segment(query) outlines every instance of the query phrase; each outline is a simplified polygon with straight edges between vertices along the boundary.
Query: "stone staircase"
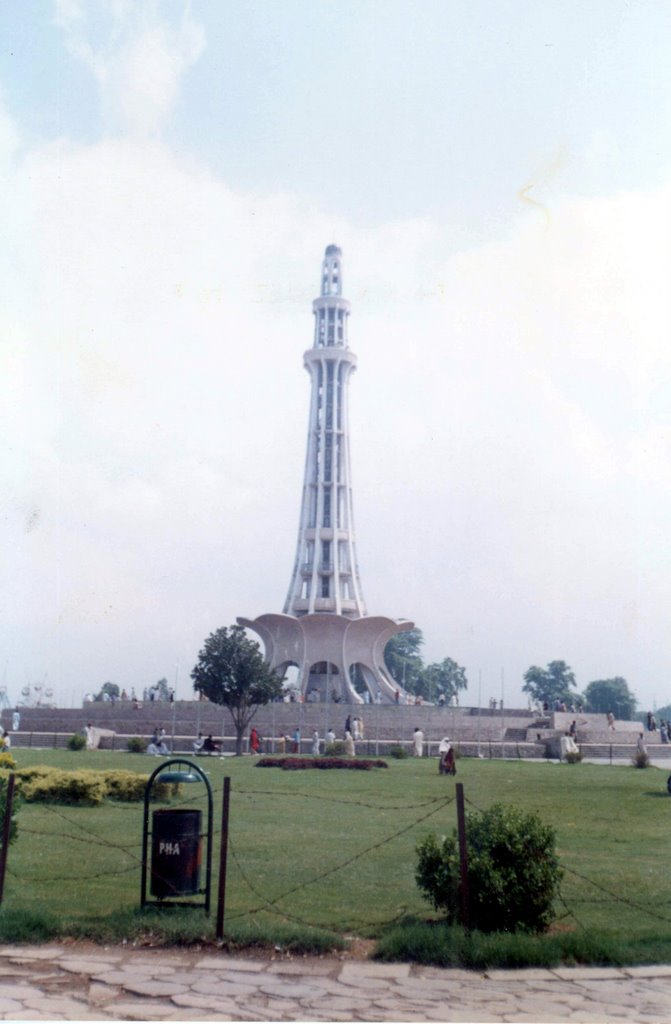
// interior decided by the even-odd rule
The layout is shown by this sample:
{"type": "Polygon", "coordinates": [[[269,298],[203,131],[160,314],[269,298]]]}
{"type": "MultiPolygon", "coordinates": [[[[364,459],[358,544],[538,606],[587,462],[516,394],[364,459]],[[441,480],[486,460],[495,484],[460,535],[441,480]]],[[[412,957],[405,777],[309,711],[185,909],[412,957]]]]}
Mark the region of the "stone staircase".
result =
{"type": "MultiPolygon", "coordinates": [[[[585,758],[619,759],[632,757],[642,726],[637,722],[617,722],[615,732],[606,728],[605,715],[553,713],[536,718],[532,712],[518,709],[501,710],[431,706],[314,704],[298,703],[273,703],[258,710],[253,723],[265,740],[265,749],[276,753],[281,747],[281,737],[292,736],[297,726],[301,731],[301,752],[309,753],[314,730],[322,740],[329,727],[342,739],[347,716],[358,717],[364,722],[364,740],[356,744],[359,753],[371,756],[386,755],[390,746],[398,744],[411,748],[414,729],[419,726],[425,734],[425,751],[433,756],[442,737],[449,736],[464,756],[520,758],[559,758],[560,738],[575,718],[578,725],[577,741],[585,758]]],[[[87,723],[115,733],[101,742],[101,748],[126,750],[128,737],[140,736],[148,739],[156,729],[164,729],[174,753],[191,753],[193,741],[199,731],[223,741],[224,752],[234,751],[234,738],[229,711],[203,700],[167,702],[154,701],[136,707],[130,702],[88,703],[77,709],[20,708],[20,727],[16,733],[11,730],[12,709],[0,712],[0,725],[11,733],[13,746],[64,748],[71,734],[82,731],[87,723]]],[[[652,743],[660,734],[644,734],[651,757],[671,759],[671,744],[652,743]]]]}

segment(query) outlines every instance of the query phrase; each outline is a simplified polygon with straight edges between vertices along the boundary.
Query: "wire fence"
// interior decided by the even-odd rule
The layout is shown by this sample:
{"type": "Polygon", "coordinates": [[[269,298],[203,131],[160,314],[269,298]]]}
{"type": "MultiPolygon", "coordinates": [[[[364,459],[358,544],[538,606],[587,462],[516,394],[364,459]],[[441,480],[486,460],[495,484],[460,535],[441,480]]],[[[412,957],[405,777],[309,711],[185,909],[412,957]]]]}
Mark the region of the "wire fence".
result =
{"type": "MultiPolygon", "coordinates": [[[[355,870],[386,847],[391,847],[413,832],[419,837],[422,827],[436,822],[456,800],[452,792],[428,797],[374,801],[365,797],[339,795],[288,788],[279,789],[241,786],[233,792],[234,801],[296,801],[302,811],[311,801],[348,811],[358,808],[371,820],[374,813],[383,816],[374,828],[381,836],[307,874],[308,856],[297,869],[301,877],[282,884],[281,874],[269,883],[253,874],[259,855],[250,839],[249,816],[234,816],[228,832],[228,847],[236,898],[225,919],[229,922],[267,913],[293,923],[316,928],[324,927],[324,921],[312,920],[295,908],[298,894],[314,892],[335,876],[355,870]],[[397,819],[392,825],[384,816],[391,814],[397,819]]],[[[38,827],[19,818],[19,834],[33,838],[49,852],[37,868],[23,866],[11,847],[6,872],[17,892],[23,887],[68,885],[73,902],[85,903],[84,892],[88,883],[105,879],[114,880],[143,871],[142,838],[139,828],[136,839],[110,838],[110,813],[129,812],[129,806],[108,801],[101,808],[89,809],[85,818],[76,807],[68,809],[49,803],[39,803],[40,817],[54,827],[38,827]],[[74,848],[82,850],[76,872],[62,870],[74,848]],[[113,865],[105,861],[105,853],[113,859],[113,865]]],[[[557,921],[573,920],[578,928],[588,930],[583,912],[611,905],[656,922],[671,924],[666,908],[671,902],[651,892],[650,900],[636,899],[562,861],[563,878],[557,896],[557,921]]],[[[372,927],[383,927],[396,921],[403,913],[396,913],[366,923],[372,927]]],[[[197,805],[203,796],[179,796],[179,806],[197,805]]],[[[212,785],[215,806],[222,801],[223,785],[212,785]]],[[[221,827],[215,812],[212,828],[216,841],[221,838],[221,827]]],[[[464,800],[470,810],[481,814],[483,809],[466,795],[464,800]]],[[[456,823],[441,818],[441,829],[448,832],[456,823]]],[[[353,832],[346,837],[349,844],[357,840],[353,832]]],[[[288,814],[289,820],[297,820],[297,815],[288,814]]]]}

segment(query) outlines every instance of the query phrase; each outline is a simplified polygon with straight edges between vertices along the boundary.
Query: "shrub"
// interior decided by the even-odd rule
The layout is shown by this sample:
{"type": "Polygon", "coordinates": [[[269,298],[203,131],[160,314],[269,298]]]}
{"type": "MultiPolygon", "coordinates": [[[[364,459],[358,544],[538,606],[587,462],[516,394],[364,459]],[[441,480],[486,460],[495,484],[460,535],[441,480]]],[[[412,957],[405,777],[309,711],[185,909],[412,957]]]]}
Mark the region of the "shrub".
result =
{"type": "Polygon", "coordinates": [[[409,757],[409,753],[407,749],[400,745],[393,745],[389,749],[388,753],[390,757],[397,759],[405,759],[409,757]]]}
{"type": "Polygon", "coordinates": [[[568,764],[580,763],[582,760],[582,753],[579,751],[570,751],[565,754],[565,759],[568,764]]]}
{"type": "Polygon", "coordinates": [[[7,751],[2,751],[0,754],[0,769],[12,770],[16,768],[16,763],[11,753],[7,751]]]}
{"type": "Polygon", "coordinates": [[[84,735],[80,733],[76,733],[69,737],[67,744],[67,748],[71,751],[78,751],[84,749],[86,745],[86,739],[84,735]]]}
{"type": "Polygon", "coordinates": [[[324,755],[326,757],[341,757],[346,755],[346,746],[344,742],[345,741],[337,740],[325,746],[324,755]]]}
{"type": "Polygon", "coordinates": [[[641,750],[637,750],[632,758],[631,762],[634,767],[642,769],[649,767],[650,761],[649,756],[646,751],[641,750]]]}
{"type": "MultiPolygon", "coordinates": [[[[112,770],[101,773],[105,781],[107,798],[127,802],[138,802],[144,800],[145,793],[149,775],[122,770],[112,770]]],[[[161,783],[155,779],[152,789],[152,799],[159,801],[166,800],[183,791],[180,783],[161,783]]]]}
{"type": "Polygon", "coordinates": [[[135,736],[136,737],[129,737],[127,744],[128,752],[144,754],[146,751],[148,743],[144,738],[135,736]]]}
{"type": "Polygon", "coordinates": [[[338,769],[369,770],[373,768],[384,768],[388,767],[385,761],[378,759],[344,759],[323,757],[263,757],[254,766],[263,768],[276,767],[285,770],[294,770],[319,769],[323,770],[338,769]]]}
{"type": "Polygon", "coordinates": [[[148,776],[122,770],[114,770],[103,773],[106,786],[106,796],[110,799],[131,802],[143,800],[147,782],[148,776]]]}
{"type": "Polygon", "coordinates": [[[103,773],[90,771],[68,772],[55,769],[45,774],[22,782],[21,791],[27,802],[53,802],[73,804],[101,805],[106,795],[107,789],[103,773]]]}
{"type": "MultiPolygon", "coordinates": [[[[470,918],[472,926],[483,931],[515,931],[540,932],[548,926],[553,916],[553,904],[562,874],[556,854],[554,829],[544,824],[537,815],[525,813],[511,806],[496,804],[486,811],[466,819],[470,899],[470,918]]],[[[460,920],[459,884],[459,852],[455,833],[439,841],[435,835],[429,835],[417,845],[418,863],[415,877],[422,894],[438,909],[444,910],[450,923],[460,920]]]]}

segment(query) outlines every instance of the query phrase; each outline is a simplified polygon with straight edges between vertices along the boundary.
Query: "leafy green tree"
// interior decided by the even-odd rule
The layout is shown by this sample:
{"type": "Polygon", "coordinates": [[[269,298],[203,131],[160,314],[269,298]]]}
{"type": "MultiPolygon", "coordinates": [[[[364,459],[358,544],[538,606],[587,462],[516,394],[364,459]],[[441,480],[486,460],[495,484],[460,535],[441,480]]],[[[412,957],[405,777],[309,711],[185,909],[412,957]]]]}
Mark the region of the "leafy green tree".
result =
{"type": "Polygon", "coordinates": [[[169,698],[170,690],[167,679],[164,677],[157,681],[154,687],[156,694],[156,699],[163,701],[167,701],[169,698]]]}
{"type": "Polygon", "coordinates": [[[108,681],[103,684],[99,693],[95,696],[94,700],[99,702],[105,699],[105,694],[108,694],[109,699],[116,700],[119,698],[120,690],[117,684],[108,681]]]}
{"type": "Polygon", "coordinates": [[[617,718],[632,720],[636,712],[637,701],[634,695],[630,690],[625,679],[621,677],[614,677],[609,679],[592,681],[587,686],[584,693],[586,710],[592,712],[601,712],[605,714],[612,710],[617,718]]]}
{"type": "Polygon", "coordinates": [[[448,657],[439,663],[434,663],[426,667],[423,673],[423,690],[422,695],[431,701],[435,701],[443,693],[447,701],[456,696],[459,690],[468,688],[465,668],[461,667],[452,659],[448,657]]]}
{"type": "Polygon", "coordinates": [[[424,665],[420,650],[424,642],[423,634],[418,628],[396,634],[387,642],[384,653],[384,660],[391,676],[401,687],[412,693],[418,692],[417,687],[421,682],[424,671],[424,665]]]}
{"type": "Polygon", "coordinates": [[[542,703],[547,702],[551,707],[556,700],[563,701],[569,703],[575,700],[576,696],[572,691],[576,686],[574,673],[564,661],[558,660],[549,663],[546,669],[535,666],[530,667],[524,675],[523,691],[529,693],[533,699],[542,703]]]}
{"type": "Polygon", "coordinates": [[[236,755],[242,755],[244,733],[259,707],[282,696],[282,680],[275,672],[270,670],[264,660],[258,644],[248,638],[242,625],[219,628],[207,638],[199,654],[197,663],[191,673],[194,689],[216,704],[225,706],[231,714],[236,734],[236,755]]]}

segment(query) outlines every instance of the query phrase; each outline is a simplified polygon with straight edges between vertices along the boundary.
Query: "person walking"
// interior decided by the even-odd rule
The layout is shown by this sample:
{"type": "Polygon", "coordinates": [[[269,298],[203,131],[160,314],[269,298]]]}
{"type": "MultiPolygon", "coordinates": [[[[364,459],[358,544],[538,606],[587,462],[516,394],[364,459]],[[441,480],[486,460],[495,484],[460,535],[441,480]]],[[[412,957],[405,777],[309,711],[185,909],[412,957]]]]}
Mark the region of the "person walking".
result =
{"type": "Polygon", "coordinates": [[[413,737],[414,757],[423,757],[424,735],[422,730],[417,726],[414,731],[413,737]]]}

